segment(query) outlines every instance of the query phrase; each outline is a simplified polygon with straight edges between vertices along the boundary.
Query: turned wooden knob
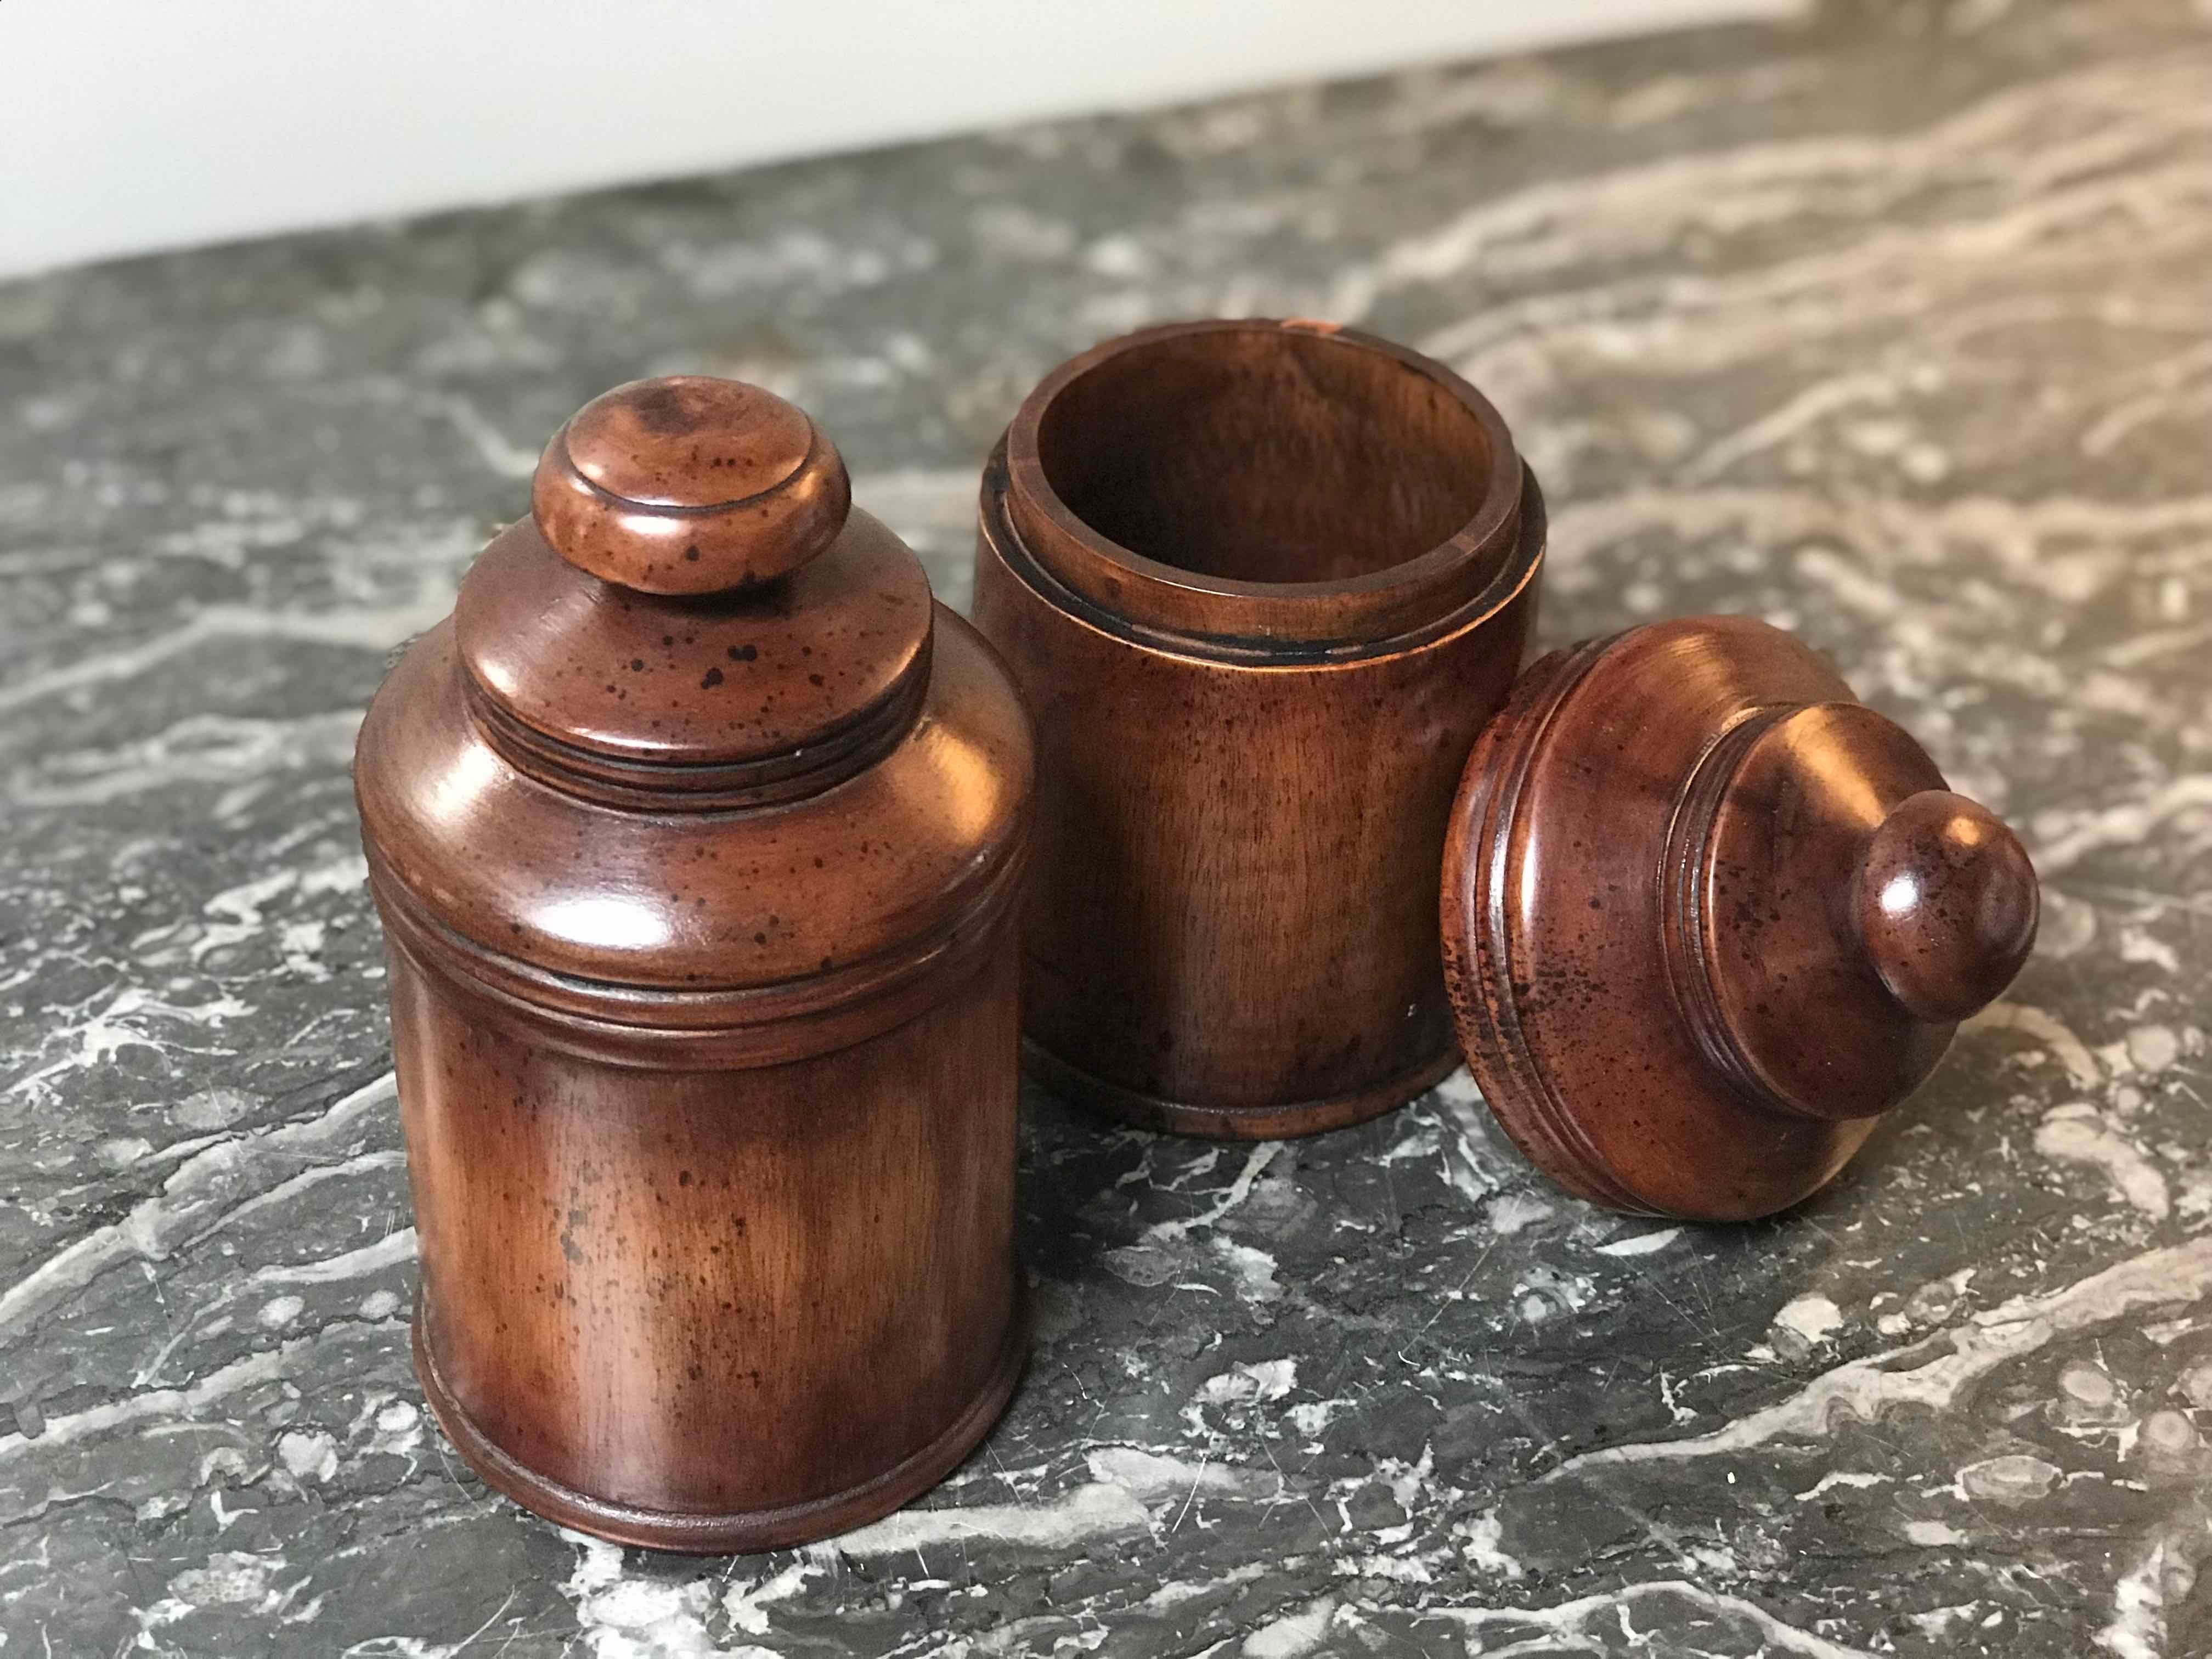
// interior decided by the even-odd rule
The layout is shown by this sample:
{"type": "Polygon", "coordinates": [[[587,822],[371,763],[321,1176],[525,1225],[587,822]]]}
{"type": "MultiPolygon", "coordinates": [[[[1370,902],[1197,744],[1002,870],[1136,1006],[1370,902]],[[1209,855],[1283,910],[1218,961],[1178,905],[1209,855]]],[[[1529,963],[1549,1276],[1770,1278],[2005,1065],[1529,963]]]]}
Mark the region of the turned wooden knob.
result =
{"type": "Polygon", "coordinates": [[[613,389],[585,406],[551,439],[533,477],[532,513],[547,543],[571,564],[625,587],[660,594],[702,594],[743,588],[786,574],[826,549],[842,529],[850,507],[850,481],[839,452],[804,411],[757,386],[702,375],[635,381],[613,389]]]}
{"type": "Polygon", "coordinates": [[[2021,968],[2035,939],[2039,912],[2038,881],[2027,855],[2014,833],[1981,805],[1947,790],[1928,788],[1898,803],[1869,836],[1856,872],[1850,901],[1852,921],[1875,972],[1901,1007],[1929,1023],[1959,1021],[1995,1000],[2021,968]]]}

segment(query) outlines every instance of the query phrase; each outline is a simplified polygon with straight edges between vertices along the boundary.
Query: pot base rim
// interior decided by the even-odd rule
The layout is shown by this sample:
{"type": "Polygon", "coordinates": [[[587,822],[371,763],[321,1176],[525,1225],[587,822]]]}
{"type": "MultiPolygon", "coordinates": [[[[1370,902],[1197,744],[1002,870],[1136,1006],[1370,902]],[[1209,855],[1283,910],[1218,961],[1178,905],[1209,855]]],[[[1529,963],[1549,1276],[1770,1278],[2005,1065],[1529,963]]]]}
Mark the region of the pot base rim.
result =
{"type": "Polygon", "coordinates": [[[1109,1081],[1069,1062],[1025,1035],[1023,1040],[1024,1072],[1049,1093],[1081,1109],[1133,1126],[1158,1132],[1227,1141],[1251,1141],[1299,1138],[1364,1123],[1403,1106],[1443,1079],[1462,1063],[1455,1044],[1383,1080],[1346,1093],[1303,1101],[1253,1106],[1218,1105],[1170,1099],[1109,1081]]]}
{"type": "Polygon", "coordinates": [[[829,1539],[889,1515],[938,1485],[968,1457],[1003,1416],[1028,1361],[1030,1323],[1025,1279],[1016,1271],[1013,1305],[996,1359],[982,1386],[948,1425],[921,1447],[877,1476],[825,1496],[781,1506],[717,1513],[690,1513],[628,1504],[581,1492],[528,1468],[494,1442],[461,1407],[440,1373],[426,1334],[427,1298],[418,1296],[412,1339],[414,1365],[432,1413],[448,1440],[485,1483],[544,1520],[616,1543],[683,1554],[726,1555],[754,1553],[829,1539]]]}

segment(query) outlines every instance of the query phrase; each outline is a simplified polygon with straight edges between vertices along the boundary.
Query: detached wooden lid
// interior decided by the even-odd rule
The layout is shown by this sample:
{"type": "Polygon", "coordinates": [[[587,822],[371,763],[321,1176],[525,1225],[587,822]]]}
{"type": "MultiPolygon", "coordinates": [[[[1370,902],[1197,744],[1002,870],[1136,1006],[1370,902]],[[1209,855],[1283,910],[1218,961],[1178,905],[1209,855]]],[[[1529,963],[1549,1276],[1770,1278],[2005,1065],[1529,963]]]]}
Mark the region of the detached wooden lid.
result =
{"type": "Polygon", "coordinates": [[[903,726],[926,678],[933,611],[925,573],[909,550],[877,520],[852,508],[848,475],[836,447],[802,410],[756,386],[690,375],[629,383],[593,399],[555,434],[534,475],[532,520],[514,525],[487,549],[465,581],[455,611],[457,644],[479,705],[523,757],[592,781],[640,766],[705,769],[683,779],[656,772],[652,787],[687,785],[757,800],[760,766],[785,769],[903,726]]]}
{"type": "Polygon", "coordinates": [[[1746,1219],[1790,1206],[1830,1180],[1889,1109],[1926,1079],[1960,1020],[2002,993],[2028,955],[2039,914],[2036,876],[2016,836],[1984,808],[1952,793],[1923,750],[1902,729],[1861,703],[1813,651],[1790,635],[1749,617],[1671,620],[1554,653],[1531,667],[1471,755],[1448,829],[1441,905],[1447,977],[1466,1057],[1498,1119],[1529,1158],[1577,1195],[1618,1208],[1696,1219],[1746,1219]]]}

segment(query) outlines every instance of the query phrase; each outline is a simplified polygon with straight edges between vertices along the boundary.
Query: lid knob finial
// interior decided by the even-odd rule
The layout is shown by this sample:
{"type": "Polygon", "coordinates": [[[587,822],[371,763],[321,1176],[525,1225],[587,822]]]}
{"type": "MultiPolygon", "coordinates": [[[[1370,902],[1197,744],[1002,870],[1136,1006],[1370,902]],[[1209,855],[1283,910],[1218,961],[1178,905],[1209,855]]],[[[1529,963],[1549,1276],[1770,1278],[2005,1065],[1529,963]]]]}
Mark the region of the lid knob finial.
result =
{"type": "Polygon", "coordinates": [[[744,588],[787,574],[827,548],[842,528],[850,507],[850,482],[839,452],[803,410],[770,392],[745,382],[706,376],[671,376],[620,386],[587,404],[554,435],[533,476],[532,513],[547,543],[569,563],[620,586],[659,594],[690,596],[744,588]]]}
{"type": "Polygon", "coordinates": [[[2038,881],[2027,854],[2013,831],[1979,804],[1947,790],[1927,788],[1900,801],[1869,836],[1854,878],[1850,912],[1869,963],[1890,994],[1911,1016],[1930,1024],[1963,1019],[1995,1000],[2018,973],[2034,942],[2039,912],[2038,881]]]}

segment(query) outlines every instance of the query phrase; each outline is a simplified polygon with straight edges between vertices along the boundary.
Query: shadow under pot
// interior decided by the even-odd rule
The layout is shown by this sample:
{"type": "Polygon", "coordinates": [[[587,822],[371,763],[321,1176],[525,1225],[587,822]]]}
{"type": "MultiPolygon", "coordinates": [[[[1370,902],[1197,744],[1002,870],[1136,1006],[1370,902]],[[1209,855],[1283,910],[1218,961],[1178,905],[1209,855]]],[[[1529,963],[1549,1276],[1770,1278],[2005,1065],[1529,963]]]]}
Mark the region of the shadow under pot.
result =
{"type": "Polygon", "coordinates": [[[1459,1062],[1442,972],[1437,904],[1446,818],[1468,751],[1515,681],[1532,624],[1546,529],[1541,498],[1497,410],[1465,380],[1413,351],[1329,325],[1237,319],[1167,325],[1104,343],[1056,369],[1023,404],[984,473],[974,615],[1024,692],[1039,733],[1036,855],[1024,920],[1026,1059],[1048,1087],[1109,1115],[1150,1127],[1236,1139],[1304,1134],[1360,1121],[1411,1099],[1459,1062]]]}

